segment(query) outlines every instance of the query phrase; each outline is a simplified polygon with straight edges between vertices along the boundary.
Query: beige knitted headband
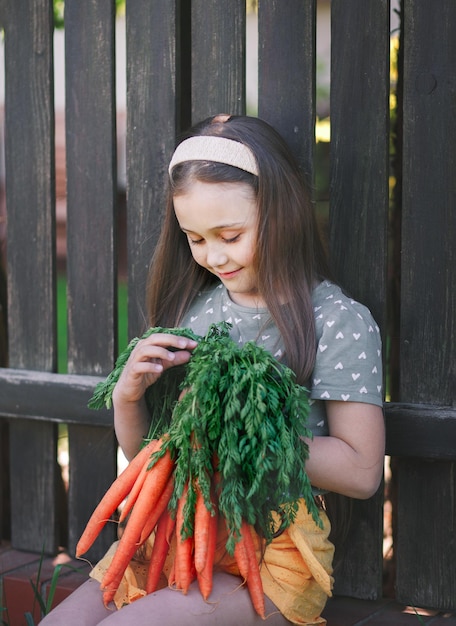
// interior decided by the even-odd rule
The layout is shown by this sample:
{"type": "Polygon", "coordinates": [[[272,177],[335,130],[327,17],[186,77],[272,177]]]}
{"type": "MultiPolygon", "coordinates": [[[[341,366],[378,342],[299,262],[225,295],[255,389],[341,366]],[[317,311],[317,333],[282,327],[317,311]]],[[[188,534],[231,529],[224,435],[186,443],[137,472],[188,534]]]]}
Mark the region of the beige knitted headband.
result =
{"type": "Polygon", "coordinates": [[[258,176],[258,168],[253,154],[249,148],[242,143],[226,138],[214,136],[195,136],[185,140],[177,146],[169,165],[169,174],[171,174],[172,170],[177,164],[188,161],[197,160],[212,161],[233,166],[258,176]]]}

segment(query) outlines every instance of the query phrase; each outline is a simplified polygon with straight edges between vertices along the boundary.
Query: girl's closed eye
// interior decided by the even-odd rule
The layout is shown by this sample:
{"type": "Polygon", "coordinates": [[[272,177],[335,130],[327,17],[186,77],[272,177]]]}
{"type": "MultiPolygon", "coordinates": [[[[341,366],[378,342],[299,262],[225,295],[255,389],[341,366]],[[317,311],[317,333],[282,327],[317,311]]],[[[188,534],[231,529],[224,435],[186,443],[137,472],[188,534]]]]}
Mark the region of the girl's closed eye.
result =
{"type": "Polygon", "coordinates": [[[240,236],[240,234],[238,234],[232,237],[227,238],[223,237],[222,238],[225,243],[233,243],[239,240],[240,236]]]}
{"type": "MultiPolygon", "coordinates": [[[[238,234],[232,237],[221,237],[221,238],[223,242],[228,244],[237,242],[240,238],[240,234],[238,234]]],[[[192,245],[198,245],[203,244],[205,240],[202,238],[198,238],[200,239],[193,238],[188,235],[187,235],[189,243],[192,245]]]]}
{"type": "Polygon", "coordinates": [[[204,242],[204,239],[193,239],[189,236],[188,235],[188,240],[191,245],[198,245],[204,242]]]}

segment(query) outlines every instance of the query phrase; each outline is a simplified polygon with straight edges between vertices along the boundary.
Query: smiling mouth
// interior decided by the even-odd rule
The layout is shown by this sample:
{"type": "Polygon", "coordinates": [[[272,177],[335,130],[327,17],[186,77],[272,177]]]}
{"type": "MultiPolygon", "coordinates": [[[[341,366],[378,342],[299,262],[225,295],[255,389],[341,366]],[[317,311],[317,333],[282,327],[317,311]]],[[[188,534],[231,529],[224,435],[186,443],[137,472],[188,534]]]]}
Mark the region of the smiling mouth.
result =
{"type": "Polygon", "coordinates": [[[219,277],[226,280],[231,278],[235,276],[239,273],[240,269],[229,272],[218,272],[219,277]]]}

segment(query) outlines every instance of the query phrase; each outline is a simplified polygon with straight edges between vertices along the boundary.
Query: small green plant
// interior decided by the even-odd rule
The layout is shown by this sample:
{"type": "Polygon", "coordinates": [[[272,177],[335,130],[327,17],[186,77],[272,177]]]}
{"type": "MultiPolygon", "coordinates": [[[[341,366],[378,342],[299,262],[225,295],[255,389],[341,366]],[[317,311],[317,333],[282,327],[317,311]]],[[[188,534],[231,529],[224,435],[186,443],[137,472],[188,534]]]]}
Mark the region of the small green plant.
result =
{"type": "Polygon", "coordinates": [[[40,590],[41,575],[44,556],[43,551],[41,554],[36,580],[36,582],[30,579],[30,583],[33,589],[34,595],[34,603],[32,608],[32,612],[26,612],[25,615],[27,626],[34,626],[33,614],[37,602],[43,615],[46,615],[50,610],[54,596],[59,573],[62,566],[58,565],[55,569],[51,580],[51,584],[47,602],[44,599],[41,595],[40,590]]]}
{"type": "MultiPolygon", "coordinates": [[[[36,580],[36,581],[30,579],[30,583],[33,589],[34,595],[34,601],[31,612],[25,612],[25,618],[27,626],[35,626],[33,615],[36,604],[38,603],[42,616],[46,616],[51,610],[60,574],[63,567],[76,571],[77,569],[67,564],[62,563],[55,566],[50,582],[47,600],[44,599],[40,592],[42,569],[44,558],[44,548],[41,553],[36,580]]],[[[8,624],[3,622],[4,626],[8,626],[8,624]]]]}

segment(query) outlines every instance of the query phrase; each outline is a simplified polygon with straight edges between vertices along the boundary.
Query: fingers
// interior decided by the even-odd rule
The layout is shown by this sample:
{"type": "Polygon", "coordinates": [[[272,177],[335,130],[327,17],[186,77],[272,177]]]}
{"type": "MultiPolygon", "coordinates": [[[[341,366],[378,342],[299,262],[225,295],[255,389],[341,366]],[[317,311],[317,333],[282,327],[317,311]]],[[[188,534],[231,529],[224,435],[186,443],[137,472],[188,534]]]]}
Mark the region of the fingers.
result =
{"type": "Polygon", "coordinates": [[[151,371],[158,373],[174,365],[179,365],[188,361],[192,351],[197,345],[196,341],[183,337],[168,334],[156,333],[138,342],[131,356],[138,362],[148,363],[152,364],[151,371]]]}
{"type": "Polygon", "coordinates": [[[165,369],[175,366],[182,365],[189,361],[192,351],[197,345],[196,341],[183,337],[162,333],[156,333],[138,342],[132,352],[117,383],[113,396],[115,404],[121,402],[126,403],[139,401],[149,386],[155,383],[165,369]]]}

